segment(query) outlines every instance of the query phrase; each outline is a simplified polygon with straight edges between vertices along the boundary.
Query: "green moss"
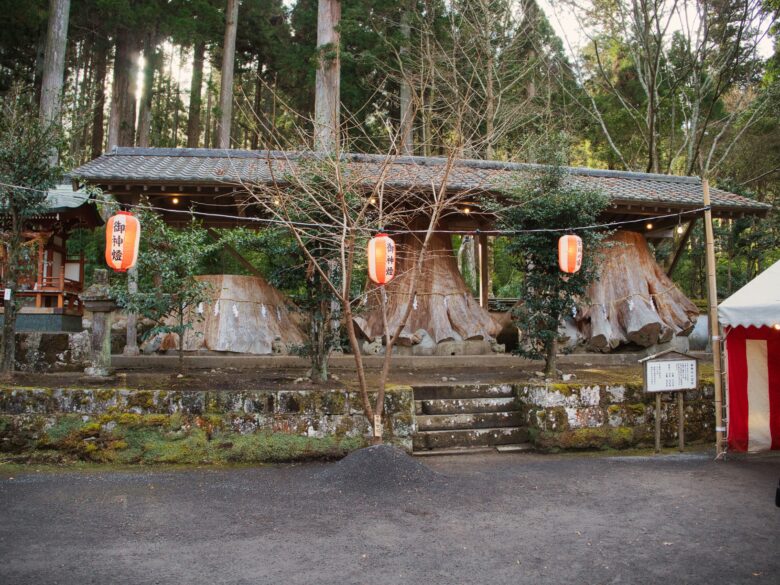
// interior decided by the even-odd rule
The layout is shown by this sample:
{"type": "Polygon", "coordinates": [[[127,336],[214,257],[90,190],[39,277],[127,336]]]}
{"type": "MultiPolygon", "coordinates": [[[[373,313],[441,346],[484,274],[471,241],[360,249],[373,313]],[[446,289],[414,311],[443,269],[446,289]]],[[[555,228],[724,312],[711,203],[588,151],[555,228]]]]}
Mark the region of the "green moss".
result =
{"type": "Polygon", "coordinates": [[[613,415],[617,414],[621,411],[621,407],[618,405],[613,405],[615,404],[608,406],[607,410],[608,414],[613,415]]]}
{"type": "Polygon", "coordinates": [[[83,423],[80,415],[65,415],[58,419],[53,426],[46,430],[45,437],[50,442],[56,442],[63,439],[75,430],[79,429],[83,423]]]}
{"type": "Polygon", "coordinates": [[[94,437],[100,434],[101,428],[101,424],[98,422],[90,422],[81,427],[79,430],[80,435],[86,437],[94,437]]]}
{"type": "Polygon", "coordinates": [[[559,432],[568,428],[568,417],[565,408],[561,406],[555,407],[547,408],[542,411],[544,420],[543,424],[544,428],[551,431],[559,432]]]}
{"type": "Polygon", "coordinates": [[[645,414],[646,406],[642,403],[636,403],[627,406],[628,410],[636,416],[641,416],[645,414]]]}
{"type": "Polygon", "coordinates": [[[604,427],[590,428],[576,429],[559,433],[555,433],[539,431],[532,433],[531,438],[537,448],[544,451],[571,450],[601,450],[610,448],[623,449],[635,445],[636,441],[633,430],[628,427],[620,427],[614,428],[604,427]]]}
{"type": "Polygon", "coordinates": [[[106,389],[102,389],[95,392],[95,397],[97,400],[105,402],[113,399],[116,394],[114,390],[106,389]]]}
{"type": "Polygon", "coordinates": [[[322,406],[325,412],[329,414],[345,414],[346,401],[347,403],[345,392],[341,391],[331,391],[323,393],[322,402],[322,406]]]}
{"type": "Polygon", "coordinates": [[[548,388],[553,391],[556,391],[565,396],[571,396],[572,392],[572,388],[569,384],[561,383],[554,383],[550,384],[548,388]]]}
{"type": "Polygon", "coordinates": [[[143,417],[143,424],[147,426],[167,426],[169,419],[168,415],[156,414],[148,415],[143,417]]]}
{"type": "Polygon", "coordinates": [[[128,407],[135,407],[147,410],[154,407],[154,396],[152,392],[148,391],[134,391],[129,394],[127,398],[127,403],[128,407]]]}
{"type": "Polygon", "coordinates": [[[119,425],[126,426],[139,426],[143,424],[143,419],[142,415],[137,414],[133,413],[122,413],[117,415],[112,415],[112,419],[119,425]]]}
{"type": "Polygon", "coordinates": [[[634,444],[634,434],[632,429],[628,427],[618,427],[609,429],[608,436],[608,443],[610,447],[618,449],[627,448],[634,444]]]}
{"type": "Polygon", "coordinates": [[[181,429],[184,423],[183,415],[178,412],[169,416],[168,421],[168,428],[175,431],[181,429]]]}

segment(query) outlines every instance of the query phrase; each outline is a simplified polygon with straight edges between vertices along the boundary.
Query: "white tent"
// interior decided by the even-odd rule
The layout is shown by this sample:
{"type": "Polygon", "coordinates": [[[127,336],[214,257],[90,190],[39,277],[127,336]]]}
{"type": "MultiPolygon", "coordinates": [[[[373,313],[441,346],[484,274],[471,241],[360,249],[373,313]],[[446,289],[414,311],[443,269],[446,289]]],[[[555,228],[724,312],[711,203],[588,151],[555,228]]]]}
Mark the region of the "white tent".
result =
{"type": "Polygon", "coordinates": [[[752,327],[773,326],[780,323],[780,261],[778,261],[719,305],[719,322],[725,327],[752,327]]]}
{"type": "Polygon", "coordinates": [[[719,308],[719,320],[725,331],[728,378],[728,443],[731,450],[750,451],[780,450],[780,260],[723,302],[719,308]]]}

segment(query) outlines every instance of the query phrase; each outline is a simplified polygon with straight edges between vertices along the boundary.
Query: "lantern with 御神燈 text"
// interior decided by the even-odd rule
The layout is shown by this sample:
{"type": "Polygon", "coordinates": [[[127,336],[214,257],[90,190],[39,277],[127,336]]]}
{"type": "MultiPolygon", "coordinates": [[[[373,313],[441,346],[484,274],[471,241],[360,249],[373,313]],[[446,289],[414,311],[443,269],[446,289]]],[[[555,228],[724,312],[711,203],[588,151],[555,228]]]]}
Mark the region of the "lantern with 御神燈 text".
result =
{"type": "Polygon", "coordinates": [[[106,247],[105,256],[108,266],[118,272],[124,272],[135,266],[137,260],[140,240],[140,223],[137,218],[128,212],[120,211],[109,219],[106,225],[106,247]]]}
{"type": "Polygon", "coordinates": [[[573,274],[580,270],[582,263],[582,258],[583,250],[582,239],[578,236],[569,234],[561,237],[558,243],[558,257],[559,267],[562,272],[569,274],[573,274]]]}
{"type": "Polygon", "coordinates": [[[369,241],[368,248],[368,275],[372,282],[379,285],[387,284],[395,276],[395,244],[393,240],[385,234],[379,234],[369,241]]]}

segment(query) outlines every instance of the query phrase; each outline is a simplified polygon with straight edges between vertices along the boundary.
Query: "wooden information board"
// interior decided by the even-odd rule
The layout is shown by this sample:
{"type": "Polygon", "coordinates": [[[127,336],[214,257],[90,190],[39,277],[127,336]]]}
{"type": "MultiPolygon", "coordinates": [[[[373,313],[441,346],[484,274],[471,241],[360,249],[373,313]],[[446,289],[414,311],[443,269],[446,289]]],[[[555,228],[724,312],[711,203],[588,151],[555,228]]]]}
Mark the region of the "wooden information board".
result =
{"type": "Polygon", "coordinates": [[[661,444],[661,392],[677,392],[678,414],[678,428],[679,450],[684,451],[684,391],[698,388],[698,363],[697,359],[674,350],[670,350],[639,360],[643,365],[645,392],[655,393],[655,440],[656,452],[660,452],[661,444]]]}

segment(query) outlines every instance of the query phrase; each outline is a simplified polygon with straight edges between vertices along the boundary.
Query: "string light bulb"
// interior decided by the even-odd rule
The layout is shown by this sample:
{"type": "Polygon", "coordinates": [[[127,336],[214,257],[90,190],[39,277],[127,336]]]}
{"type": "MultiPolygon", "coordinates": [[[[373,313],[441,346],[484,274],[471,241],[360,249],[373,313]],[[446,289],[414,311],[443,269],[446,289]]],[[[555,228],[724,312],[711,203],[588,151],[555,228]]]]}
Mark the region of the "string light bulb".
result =
{"type": "Polygon", "coordinates": [[[649,221],[646,225],[646,229],[649,230],[651,230],[653,228],[653,224],[650,222],[649,221]]]}
{"type": "Polygon", "coordinates": [[[678,225],[676,229],[677,233],[681,235],[682,235],[684,231],[681,221],[681,216],[682,215],[678,216],[678,225]]]}
{"type": "Polygon", "coordinates": [[[369,200],[369,204],[372,205],[376,205],[377,201],[375,197],[371,197],[369,200]]]}
{"type": "Polygon", "coordinates": [[[172,204],[177,205],[179,204],[179,198],[177,197],[173,197],[172,200],[172,204]]]}
{"type": "Polygon", "coordinates": [[[465,207],[462,209],[462,213],[466,215],[468,215],[471,213],[471,209],[469,207],[465,207]]]}
{"type": "Polygon", "coordinates": [[[775,323],[773,326],[774,329],[780,331],[780,323],[775,323]]]}

